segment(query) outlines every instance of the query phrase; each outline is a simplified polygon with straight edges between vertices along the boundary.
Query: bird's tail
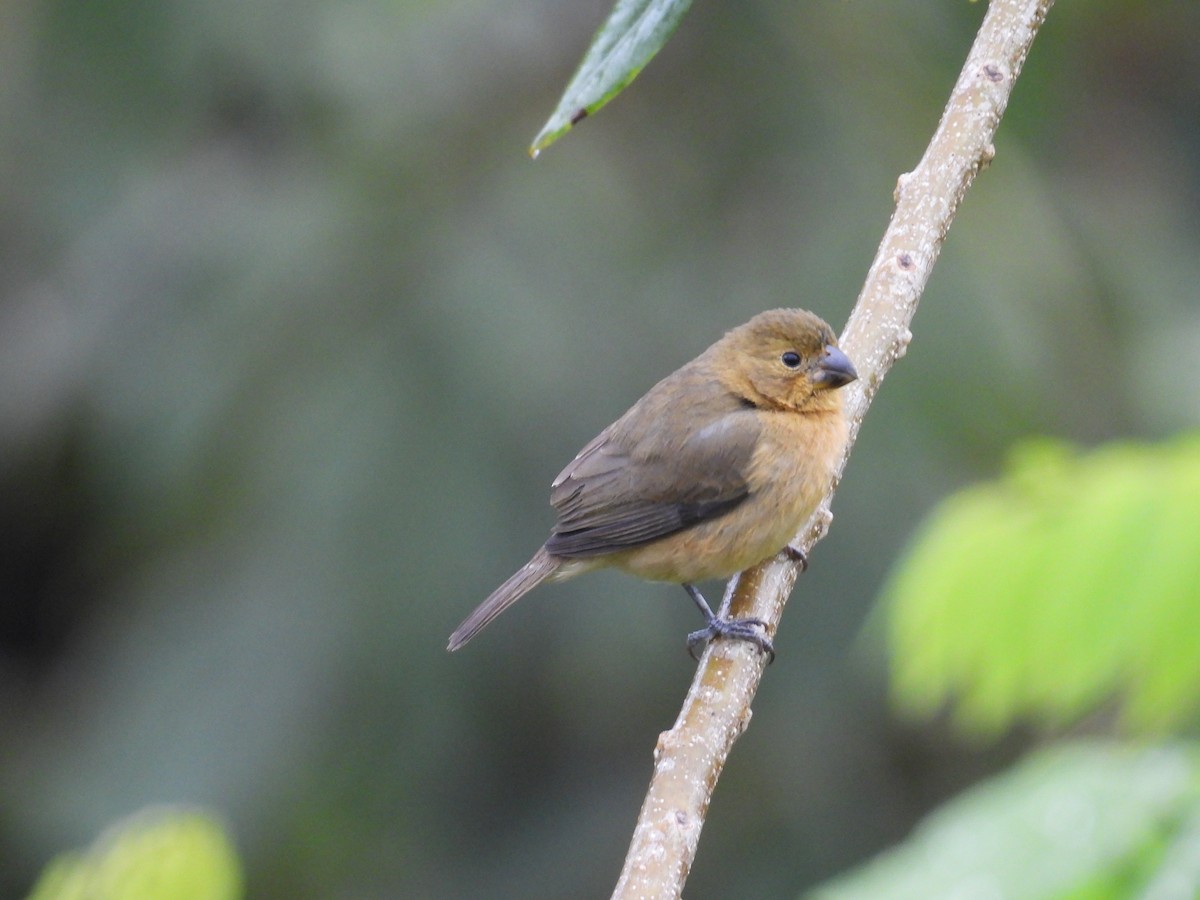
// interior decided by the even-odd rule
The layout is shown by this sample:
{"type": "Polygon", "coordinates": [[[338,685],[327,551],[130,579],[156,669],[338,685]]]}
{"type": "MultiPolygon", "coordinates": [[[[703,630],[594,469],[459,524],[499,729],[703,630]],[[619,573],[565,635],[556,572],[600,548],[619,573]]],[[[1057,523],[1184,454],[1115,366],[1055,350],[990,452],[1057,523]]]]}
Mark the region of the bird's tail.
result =
{"type": "Polygon", "coordinates": [[[450,636],[447,649],[452,652],[462,647],[493,620],[528,592],[558,571],[562,561],[551,556],[543,547],[537,551],[531,560],[501,585],[470,614],[450,636]]]}

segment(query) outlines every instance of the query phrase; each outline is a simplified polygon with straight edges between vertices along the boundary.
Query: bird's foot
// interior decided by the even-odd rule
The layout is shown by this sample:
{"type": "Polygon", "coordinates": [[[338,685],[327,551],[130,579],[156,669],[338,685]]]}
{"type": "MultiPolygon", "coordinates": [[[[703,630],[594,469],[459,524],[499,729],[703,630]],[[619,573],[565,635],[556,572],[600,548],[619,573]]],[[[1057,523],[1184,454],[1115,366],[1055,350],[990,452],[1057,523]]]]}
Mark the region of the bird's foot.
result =
{"type": "Polygon", "coordinates": [[[746,641],[752,644],[768,657],[768,664],[772,663],[776,655],[771,641],[766,635],[766,623],[761,619],[755,618],[725,619],[714,617],[705,627],[689,634],[687,640],[688,652],[694,659],[699,660],[700,655],[712,640],[720,638],[746,641]]]}
{"type": "Polygon", "coordinates": [[[800,547],[790,544],[784,546],[782,552],[791,560],[798,563],[801,573],[805,572],[808,567],[808,556],[800,547]]]}
{"type": "Polygon", "coordinates": [[[767,634],[767,622],[757,617],[737,618],[722,618],[713,613],[701,594],[693,585],[683,584],[685,589],[706,619],[705,627],[689,634],[687,640],[688,653],[696,660],[711,641],[719,638],[746,641],[757,647],[759,651],[767,655],[769,664],[775,660],[775,652],[771,641],[767,634]]]}

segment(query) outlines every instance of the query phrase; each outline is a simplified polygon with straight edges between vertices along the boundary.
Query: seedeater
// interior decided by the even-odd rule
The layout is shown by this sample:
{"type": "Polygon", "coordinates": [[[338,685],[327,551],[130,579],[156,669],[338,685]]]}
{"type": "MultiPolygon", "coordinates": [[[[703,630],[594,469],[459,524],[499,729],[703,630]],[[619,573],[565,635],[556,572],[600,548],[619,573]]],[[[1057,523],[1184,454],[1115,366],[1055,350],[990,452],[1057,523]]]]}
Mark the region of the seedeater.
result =
{"type": "Polygon", "coordinates": [[[714,614],[693,583],[709,579],[725,579],[784,550],[828,490],[847,437],[847,423],[839,389],[858,378],[853,364],[838,348],[833,330],[815,314],[795,308],[766,311],[730,331],[700,355],[659,382],[624,414],[585,446],[553,482],[550,501],[558,516],[550,537],[527,564],[494,591],[450,636],[448,650],[458,650],[503,611],[540,583],[561,581],[600,567],[614,567],[649,580],[681,583],[706,618],[706,627],[689,636],[689,650],[718,637],[747,640],[774,656],[762,622],[756,619],[723,619],[714,614]]]}

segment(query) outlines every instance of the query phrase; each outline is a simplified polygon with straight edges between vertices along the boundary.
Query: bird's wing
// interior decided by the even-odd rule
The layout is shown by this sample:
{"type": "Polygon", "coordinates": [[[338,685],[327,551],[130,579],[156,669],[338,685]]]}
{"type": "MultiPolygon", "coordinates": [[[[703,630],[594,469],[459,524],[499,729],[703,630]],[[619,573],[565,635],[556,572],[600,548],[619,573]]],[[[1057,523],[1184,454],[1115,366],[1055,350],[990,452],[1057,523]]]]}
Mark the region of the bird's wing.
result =
{"type": "MultiPolygon", "coordinates": [[[[653,421],[660,410],[636,408],[588,444],[555,481],[550,499],[559,517],[545,549],[561,557],[587,557],[632,548],[690,527],[728,512],[750,496],[746,475],[758,438],[759,427],[753,412],[732,401],[732,409],[702,410],[687,419],[708,423],[671,429],[668,422],[653,421]]],[[[668,419],[682,415],[666,413],[668,419]]]]}

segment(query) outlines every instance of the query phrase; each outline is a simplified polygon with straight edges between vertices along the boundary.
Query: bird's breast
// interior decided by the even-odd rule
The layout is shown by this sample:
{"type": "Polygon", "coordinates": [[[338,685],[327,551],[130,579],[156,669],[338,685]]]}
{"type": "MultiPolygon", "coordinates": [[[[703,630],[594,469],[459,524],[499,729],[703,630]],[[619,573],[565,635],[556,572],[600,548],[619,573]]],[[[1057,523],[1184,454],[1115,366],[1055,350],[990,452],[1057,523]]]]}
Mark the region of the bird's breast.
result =
{"type": "Polygon", "coordinates": [[[745,476],[751,491],[747,499],[728,513],[640,547],[614,554],[609,564],[650,580],[689,582],[728,577],[777,553],[795,536],[828,489],[847,434],[844,419],[840,412],[814,414],[762,412],[762,431],[745,476]]]}

